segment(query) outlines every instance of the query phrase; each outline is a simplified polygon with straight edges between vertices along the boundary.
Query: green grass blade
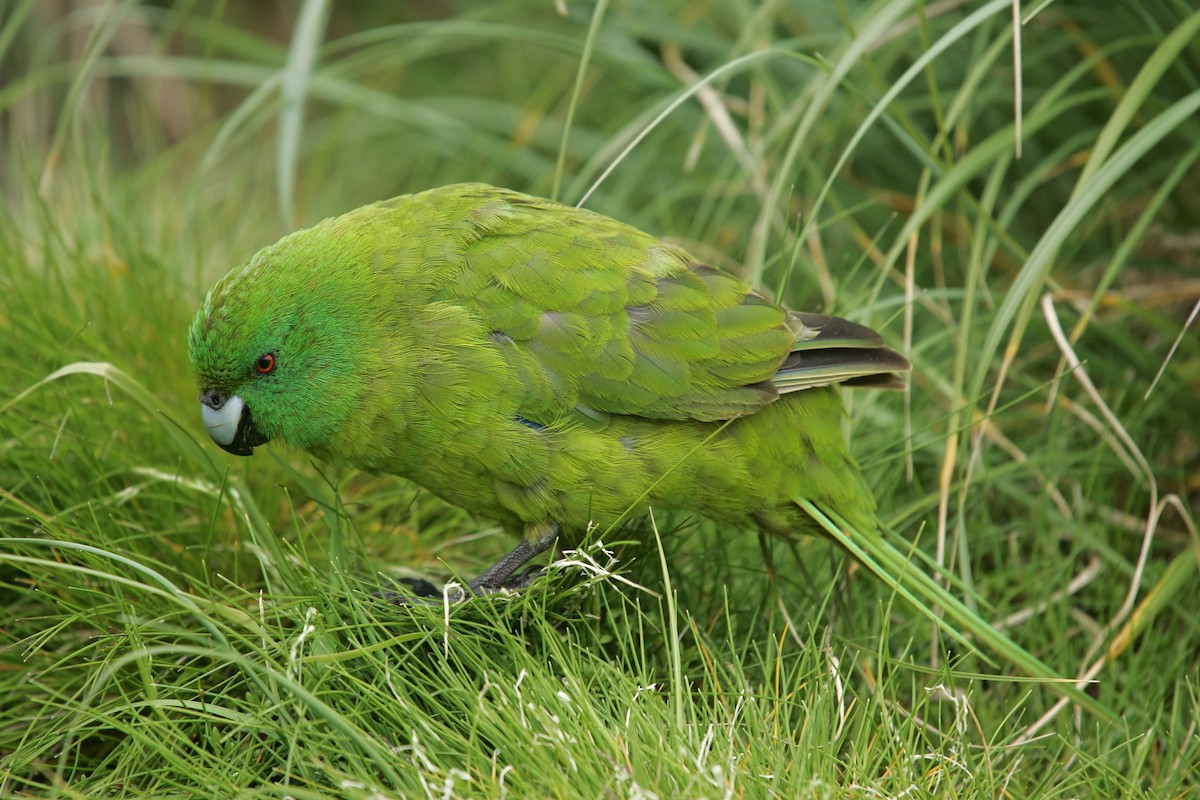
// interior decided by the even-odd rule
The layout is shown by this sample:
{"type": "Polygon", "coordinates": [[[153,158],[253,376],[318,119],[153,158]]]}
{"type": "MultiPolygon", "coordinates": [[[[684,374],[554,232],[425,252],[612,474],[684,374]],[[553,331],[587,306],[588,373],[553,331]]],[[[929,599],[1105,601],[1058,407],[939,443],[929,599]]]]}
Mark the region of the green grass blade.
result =
{"type": "Polygon", "coordinates": [[[301,9],[291,43],[281,85],[281,107],[279,121],[277,167],[277,186],[279,206],[285,229],[290,230],[297,226],[293,214],[296,166],[300,156],[300,143],[305,120],[305,107],[310,81],[328,14],[328,0],[306,0],[301,9]]]}
{"type": "Polygon", "coordinates": [[[856,531],[854,537],[848,534],[810,501],[800,497],[796,502],[819,523],[821,527],[878,577],[915,607],[920,613],[953,638],[971,647],[970,641],[930,607],[938,606],[950,619],[988,648],[1031,676],[1045,682],[1049,687],[1101,717],[1111,721],[1119,719],[1119,715],[1079,689],[1072,680],[1063,677],[1008,637],[999,632],[921,570],[912,568],[910,558],[892,545],[876,532],[856,531]]]}

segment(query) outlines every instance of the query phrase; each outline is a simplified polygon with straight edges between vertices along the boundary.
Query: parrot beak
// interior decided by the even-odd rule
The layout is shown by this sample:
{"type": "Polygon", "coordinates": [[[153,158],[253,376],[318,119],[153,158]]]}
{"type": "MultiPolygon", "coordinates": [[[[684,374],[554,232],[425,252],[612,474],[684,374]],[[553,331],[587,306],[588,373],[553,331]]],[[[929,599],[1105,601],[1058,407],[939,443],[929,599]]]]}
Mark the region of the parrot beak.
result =
{"type": "Polygon", "coordinates": [[[209,389],[200,393],[200,397],[202,417],[207,431],[216,444],[229,453],[242,456],[249,456],[253,454],[253,447],[266,443],[269,439],[255,428],[250,410],[237,395],[226,395],[216,389],[209,389]]]}

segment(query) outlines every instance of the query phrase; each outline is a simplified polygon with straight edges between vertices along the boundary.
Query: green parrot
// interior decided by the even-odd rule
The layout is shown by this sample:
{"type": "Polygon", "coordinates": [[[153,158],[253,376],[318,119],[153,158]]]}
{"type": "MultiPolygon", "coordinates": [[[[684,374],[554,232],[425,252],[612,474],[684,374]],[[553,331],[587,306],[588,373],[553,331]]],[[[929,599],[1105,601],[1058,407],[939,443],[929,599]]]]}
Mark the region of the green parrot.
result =
{"type": "Polygon", "coordinates": [[[725,525],[757,527],[784,538],[820,530],[795,501],[804,498],[861,530],[876,526],[874,501],[842,437],[842,409],[834,385],[899,388],[910,363],[870,329],[844,319],[794,312],[763,296],[739,279],[702,263],[680,248],[601,214],[482,184],[457,184],[375,203],[287,236],[226,275],[211,289],[190,328],[189,345],[205,427],[216,443],[230,453],[247,456],[267,441],[281,441],[333,464],[409,478],[447,501],[497,521],[523,538],[513,550],[467,585],[472,595],[521,586],[535,573],[525,563],[554,544],[576,545],[592,523],[603,527],[648,507],[691,509],[725,525]]]}

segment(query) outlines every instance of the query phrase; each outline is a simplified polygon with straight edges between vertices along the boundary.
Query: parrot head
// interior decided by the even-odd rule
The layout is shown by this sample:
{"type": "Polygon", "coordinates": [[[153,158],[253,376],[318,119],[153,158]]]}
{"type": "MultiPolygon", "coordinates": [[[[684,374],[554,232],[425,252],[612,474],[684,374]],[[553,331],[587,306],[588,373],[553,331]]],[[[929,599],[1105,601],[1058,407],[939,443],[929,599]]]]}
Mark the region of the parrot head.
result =
{"type": "Polygon", "coordinates": [[[324,446],[343,428],[365,386],[371,382],[368,327],[378,301],[360,278],[362,264],[371,262],[370,254],[347,252],[357,237],[334,234],[320,226],[288,237],[256,254],[248,263],[230,272],[213,287],[189,329],[189,355],[196,375],[203,421],[210,436],[220,447],[236,455],[251,456],[253,448],[274,439],[305,449],[324,446]]]}

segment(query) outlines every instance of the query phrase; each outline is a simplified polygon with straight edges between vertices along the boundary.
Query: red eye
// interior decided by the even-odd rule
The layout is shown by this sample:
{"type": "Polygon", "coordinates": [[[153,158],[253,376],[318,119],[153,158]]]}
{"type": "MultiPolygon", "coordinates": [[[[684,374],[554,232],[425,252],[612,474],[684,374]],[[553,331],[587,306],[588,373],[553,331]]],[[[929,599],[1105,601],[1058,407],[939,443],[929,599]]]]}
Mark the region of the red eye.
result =
{"type": "Polygon", "coordinates": [[[276,364],[276,356],[272,353],[268,353],[263,355],[256,361],[255,366],[256,372],[262,375],[267,375],[274,371],[276,364]]]}

